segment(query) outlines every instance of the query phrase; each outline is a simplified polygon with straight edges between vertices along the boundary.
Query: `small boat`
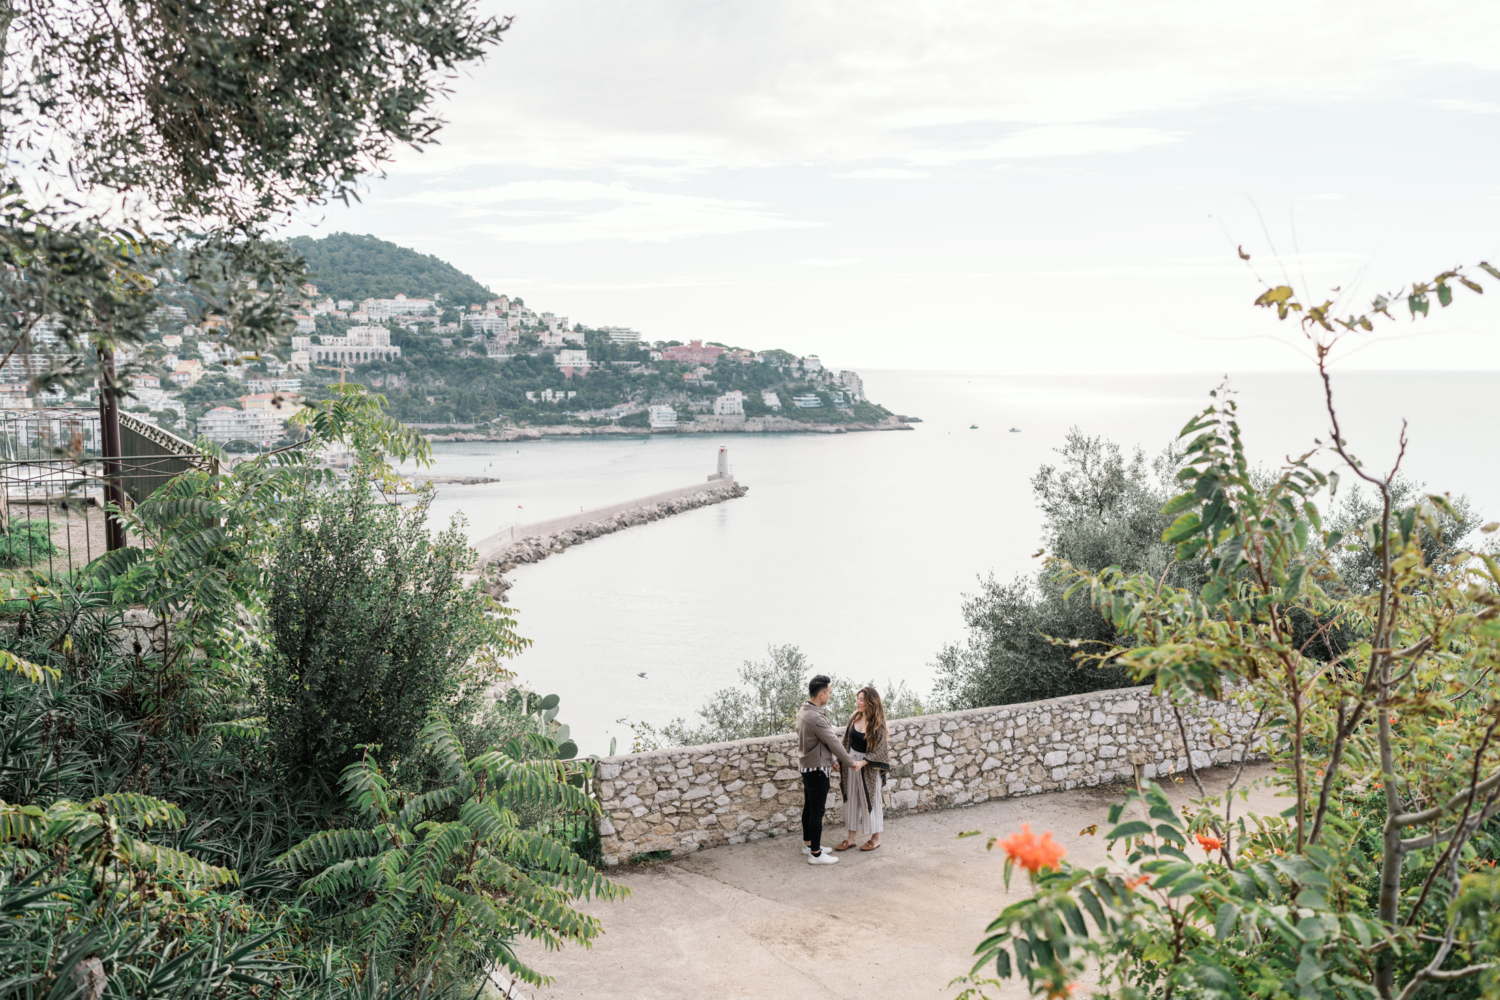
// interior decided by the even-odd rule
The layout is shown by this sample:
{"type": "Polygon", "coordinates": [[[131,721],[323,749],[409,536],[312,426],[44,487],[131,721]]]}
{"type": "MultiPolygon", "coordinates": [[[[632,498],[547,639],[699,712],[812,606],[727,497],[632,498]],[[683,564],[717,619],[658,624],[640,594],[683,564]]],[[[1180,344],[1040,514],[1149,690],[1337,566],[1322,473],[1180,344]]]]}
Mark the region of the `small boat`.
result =
{"type": "Polygon", "coordinates": [[[1014,427],[1009,429],[1009,433],[1019,433],[1021,429],[1014,427]]]}
{"type": "Polygon", "coordinates": [[[978,429],[976,424],[971,424],[970,428],[968,429],[978,429]]]}

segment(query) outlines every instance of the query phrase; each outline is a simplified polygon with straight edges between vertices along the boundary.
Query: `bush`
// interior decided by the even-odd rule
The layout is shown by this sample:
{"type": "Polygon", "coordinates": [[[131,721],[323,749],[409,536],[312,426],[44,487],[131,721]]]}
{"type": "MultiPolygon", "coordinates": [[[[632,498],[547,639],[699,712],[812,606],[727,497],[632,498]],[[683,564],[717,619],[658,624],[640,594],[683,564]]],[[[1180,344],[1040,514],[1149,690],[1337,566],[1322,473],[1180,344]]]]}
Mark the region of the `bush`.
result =
{"type": "MultiPolygon", "coordinates": [[[[944,645],[934,663],[938,678],[933,699],[948,710],[1010,704],[1127,686],[1134,682],[1120,668],[1080,668],[1072,661],[1072,648],[1049,641],[1054,637],[1103,648],[1120,640],[1115,626],[1090,606],[1087,595],[1066,596],[1064,584],[1045,568],[1032,580],[1019,576],[1006,585],[987,578],[978,594],[966,595],[962,611],[970,634],[964,642],[944,645]]],[[[1032,481],[1033,493],[1045,517],[1044,549],[1075,566],[1097,570],[1113,565],[1130,572],[1147,572],[1171,584],[1190,585],[1204,577],[1200,561],[1178,561],[1160,536],[1172,521],[1160,509],[1172,493],[1175,453],[1170,449],[1150,463],[1138,448],[1127,462],[1119,445],[1099,437],[1087,438],[1075,426],[1061,449],[1062,466],[1043,465],[1032,481]]]]}
{"type": "Polygon", "coordinates": [[[407,508],[384,502],[366,475],[356,474],[345,487],[325,493],[310,492],[293,504],[275,548],[270,571],[267,624],[274,651],[265,669],[264,709],[280,765],[290,773],[320,776],[329,783],[360,755],[357,746],[380,743],[383,763],[411,754],[428,713],[441,707],[460,717],[475,713],[485,687],[498,678],[492,658],[477,658],[482,651],[509,653],[520,647],[509,622],[478,583],[463,583],[475,557],[456,523],[433,539],[425,527],[429,496],[407,508]]]}
{"type": "MultiPolygon", "coordinates": [[[[816,672],[796,645],[768,646],[769,660],[760,662],[746,661],[740,671],[740,680],[749,689],[732,687],[717,690],[697,713],[703,722],[692,727],[681,717],[659,728],[648,723],[623,721],[633,729],[635,752],[670,746],[687,746],[779,735],[794,732],[796,715],[807,699],[807,683],[816,672]]],[[[923,714],[924,707],[903,682],[887,686],[882,695],[888,718],[894,719],[923,714]]],[[[833,690],[828,712],[835,721],[851,717],[856,693],[867,685],[831,676],[833,690]]]]}
{"type": "Polygon", "coordinates": [[[0,567],[11,568],[29,565],[34,562],[56,554],[60,551],[51,539],[46,523],[25,519],[12,519],[0,532],[0,567]]]}

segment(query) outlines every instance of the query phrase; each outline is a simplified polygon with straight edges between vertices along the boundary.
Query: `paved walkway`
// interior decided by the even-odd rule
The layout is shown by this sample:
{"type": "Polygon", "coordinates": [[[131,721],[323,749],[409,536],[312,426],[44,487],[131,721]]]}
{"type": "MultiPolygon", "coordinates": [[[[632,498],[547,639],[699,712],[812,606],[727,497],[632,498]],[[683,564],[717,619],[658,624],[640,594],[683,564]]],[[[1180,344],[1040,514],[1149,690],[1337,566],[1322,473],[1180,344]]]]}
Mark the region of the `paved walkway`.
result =
{"type": "MultiPolygon", "coordinates": [[[[796,839],[773,839],[708,850],[670,863],[614,869],[613,876],[633,891],[625,901],[585,907],[603,920],[605,932],[591,950],[572,948],[551,955],[535,947],[522,948],[523,957],[557,981],[534,996],[548,1000],[720,1000],[806,998],[952,998],[959,990],[950,981],[967,973],[985,926],[1010,902],[1024,895],[1028,883],[1022,871],[1005,893],[1002,853],[984,849],[989,835],[1006,835],[1028,822],[1037,833],[1049,831],[1067,847],[1069,860],[1093,866],[1105,862],[1103,838],[1078,833],[1092,824],[1105,825],[1107,808],[1122,795],[1116,787],[998,800],[971,807],[889,819],[881,848],[872,853],[845,852],[836,866],[808,867],[796,839]],[[985,835],[957,840],[959,832],[978,829],[985,835]]],[[[1282,808],[1266,790],[1251,794],[1251,810],[1269,814],[1282,808]]],[[[1234,775],[1229,767],[1203,774],[1211,790],[1221,789],[1234,775]]],[[[1270,774],[1269,765],[1251,765],[1241,784],[1270,774]]],[[[1025,997],[1024,984],[1012,981],[1003,996],[1025,997]]],[[[824,843],[837,843],[841,836],[828,829],[824,843]]]]}

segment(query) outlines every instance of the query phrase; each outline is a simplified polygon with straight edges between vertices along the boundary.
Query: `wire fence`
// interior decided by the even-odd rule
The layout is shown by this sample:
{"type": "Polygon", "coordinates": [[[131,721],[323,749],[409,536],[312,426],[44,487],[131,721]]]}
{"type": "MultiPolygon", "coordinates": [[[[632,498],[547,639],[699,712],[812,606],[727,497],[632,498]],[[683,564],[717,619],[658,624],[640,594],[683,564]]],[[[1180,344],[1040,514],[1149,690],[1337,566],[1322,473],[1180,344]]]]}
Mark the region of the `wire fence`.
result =
{"type": "MultiPolygon", "coordinates": [[[[98,411],[80,409],[39,409],[35,410],[0,410],[0,573],[31,571],[54,580],[82,569],[106,551],[106,488],[108,480],[98,411]]],[[[196,451],[190,443],[133,416],[120,414],[121,453],[118,479],[128,507],[142,501],[158,488],[192,467],[212,471],[212,460],[196,451]]]]}

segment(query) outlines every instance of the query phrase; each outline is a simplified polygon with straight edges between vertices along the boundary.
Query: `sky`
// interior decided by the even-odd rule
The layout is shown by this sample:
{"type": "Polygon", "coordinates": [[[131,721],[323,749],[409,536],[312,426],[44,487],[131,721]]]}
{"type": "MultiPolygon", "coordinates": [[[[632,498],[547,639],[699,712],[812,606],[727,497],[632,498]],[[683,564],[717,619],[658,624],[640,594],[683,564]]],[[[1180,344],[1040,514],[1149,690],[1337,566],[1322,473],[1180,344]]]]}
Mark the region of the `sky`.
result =
{"type": "MultiPolygon", "coordinates": [[[[702,340],[819,354],[829,365],[1034,373],[1114,373],[1301,370],[1311,362],[1299,329],[1250,304],[1266,285],[1290,282],[1312,302],[1335,297],[1344,312],[1455,265],[1500,259],[1500,4],[1458,2],[1422,12],[1408,3],[959,2],[664,0],[486,0],[484,10],[515,17],[502,45],[452,82],[440,146],[400,154],[354,206],[308,209],[290,233],[364,232],[444,258],[497,291],[590,326],[629,325],[651,340],[702,340]]],[[[1406,315],[1341,343],[1336,363],[1346,368],[1500,370],[1500,282],[1476,273],[1488,294],[1460,290],[1451,307],[1415,324],[1406,315]]]]}

